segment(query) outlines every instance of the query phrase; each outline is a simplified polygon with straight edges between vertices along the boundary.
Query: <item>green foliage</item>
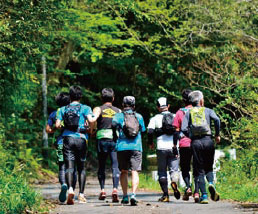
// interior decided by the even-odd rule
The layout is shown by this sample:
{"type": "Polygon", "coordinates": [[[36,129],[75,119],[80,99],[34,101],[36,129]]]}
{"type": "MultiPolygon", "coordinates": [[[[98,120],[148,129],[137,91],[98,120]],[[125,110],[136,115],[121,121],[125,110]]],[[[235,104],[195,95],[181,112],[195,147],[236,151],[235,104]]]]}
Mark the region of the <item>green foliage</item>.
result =
{"type": "MultiPolygon", "coordinates": [[[[26,209],[31,210],[38,210],[42,199],[40,195],[30,187],[27,181],[29,177],[33,174],[30,170],[30,174],[26,174],[29,170],[33,169],[33,167],[25,165],[19,162],[13,154],[11,154],[9,150],[4,150],[0,145],[0,166],[1,164],[0,173],[0,213],[12,214],[24,212],[26,209]]],[[[28,159],[25,161],[29,161],[31,160],[29,152],[26,154],[28,159]]]]}
{"type": "MultiPolygon", "coordinates": [[[[206,0],[200,1],[178,0],[146,0],[142,1],[128,0],[98,0],[64,1],[53,0],[49,1],[14,0],[1,3],[0,16],[0,133],[1,150],[8,150],[13,158],[9,163],[10,171],[22,164],[28,166],[22,169],[28,173],[38,170],[42,157],[42,129],[45,123],[42,114],[41,81],[41,57],[45,54],[47,62],[49,113],[57,108],[53,98],[59,91],[67,91],[70,85],[77,84],[83,86],[83,102],[93,107],[101,104],[99,93],[103,87],[112,87],[116,94],[115,105],[121,107],[122,96],[133,94],[136,98],[136,110],[143,115],[146,123],[156,111],[155,101],[160,96],[167,96],[171,104],[171,111],[176,112],[182,104],[181,91],[185,88],[199,89],[204,92],[206,106],[214,108],[221,118],[222,124],[222,146],[229,145],[236,147],[240,151],[250,150],[257,152],[257,71],[257,29],[258,22],[256,1],[246,1],[224,0],[214,1],[206,0]]],[[[56,169],[52,144],[49,148],[49,158],[48,162],[52,169],[56,169]]],[[[90,146],[91,157],[96,158],[95,148],[90,146]]]]}
{"type": "Polygon", "coordinates": [[[249,151],[247,152],[242,152],[239,156],[237,160],[230,161],[228,160],[222,163],[223,165],[222,169],[217,173],[217,187],[223,199],[231,199],[239,201],[258,202],[257,198],[258,198],[257,172],[258,160],[258,153],[253,151],[249,151]]]}

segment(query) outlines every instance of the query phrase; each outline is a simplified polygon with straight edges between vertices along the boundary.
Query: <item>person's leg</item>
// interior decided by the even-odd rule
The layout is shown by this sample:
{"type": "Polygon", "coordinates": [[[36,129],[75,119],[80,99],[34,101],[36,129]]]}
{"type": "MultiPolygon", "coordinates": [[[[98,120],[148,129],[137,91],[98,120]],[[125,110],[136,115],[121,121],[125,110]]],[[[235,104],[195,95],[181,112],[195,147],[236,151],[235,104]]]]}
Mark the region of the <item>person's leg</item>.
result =
{"type": "Polygon", "coordinates": [[[110,152],[110,156],[112,167],[112,173],[113,185],[113,189],[117,189],[119,184],[119,180],[120,172],[118,168],[117,153],[115,152],[110,152]]]}
{"type": "Polygon", "coordinates": [[[77,180],[77,168],[75,165],[73,176],[73,181],[72,186],[75,191],[77,180]]]}
{"type": "Polygon", "coordinates": [[[66,184],[65,177],[65,162],[63,161],[61,161],[58,163],[59,167],[59,181],[61,185],[66,184]]]}
{"type": "Polygon", "coordinates": [[[112,170],[113,187],[112,196],[112,202],[119,202],[118,193],[117,189],[119,184],[120,171],[119,171],[118,167],[117,152],[113,151],[109,153],[111,154],[110,155],[112,170]]]}
{"type": "Polygon", "coordinates": [[[68,186],[70,192],[73,192],[73,188],[72,187],[74,177],[73,175],[75,166],[75,162],[74,145],[74,139],[71,137],[64,137],[63,144],[63,151],[65,163],[65,172],[66,182],[68,186]]]}
{"type": "Polygon", "coordinates": [[[200,140],[198,139],[194,139],[191,144],[193,155],[193,170],[195,185],[194,196],[195,202],[199,202],[199,189],[200,189],[202,194],[206,193],[205,188],[204,174],[205,174],[203,167],[202,150],[202,144],[200,140]]]}
{"type": "Polygon", "coordinates": [[[182,172],[182,176],[184,181],[186,185],[186,189],[190,188],[191,187],[190,182],[190,167],[192,155],[192,152],[190,147],[183,147],[179,149],[180,157],[180,167],[182,172]]]}
{"type": "Polygon", "coordinates": [[[214,143],[210,136],[208,136],[203,139],[203,142],[205,146],[206,154],[204,163],[205,163],[204,167],[206,175],[207,180],[209,184],[208,189],[209,190],[211,199],[215,201],[218,201],[220,198],[219,194],[216,191],[214,183],[214,178],[213,167],[215,151],[214,143]]]}
{"type": "Polygon", "coordinates": [[[78,175],[79,185],[79,194],[78,199],[80,203],[86,203],[86,200],[84,196],[84,192],[86,180],[86,164],[85,166],[86,158],[86,153],[87,149],[86,140],[81,138],[77,138],[79,139],[76,139],[76,159],[78,175]]]}
{"type": "Polygon", "coordinates": [[[64,161],[61,161],[57,164],[59,164],[59,181],[61,185],[61,190],[59,196],[59,201],[61,202],[65,202],[66,200],[66,195],[68,188],[68,187],[65,180],[65,165],[64,161]]]}
{"type": "Polygon", "coordinates": [[[128,195],[127,191],[128,187],[128,170],[121,170],[120,179],[120,183],[122,188],[123,194],[123,196],[127,196],[128,195]]]}
{"type": "Polygon", "coordinates": [[[204,138],[203,141],[204,146],[206,155],[202,158],[204,158],[204,168],[207,180],[209,181],[207,182],[213,184],[214,180],[213,169],[214,160],[215,150],[214,143],[210,136],[208,136],[204,138]]]}
{"type": "Polygon", "coordinates": [[[129,203],[128,192],[127,194],[128,186],[128,178],[129,160],[129,151],[118,151],[117,153],[117,157],[119,169],[121,171],[120,178],[120,183],[122,188],[123,194],[123,198],[121,202],[123,204],[127,204],[129,203]]]}
{"type": "Polygon", "coordinates": [[[139,184],[139,176],[138,171],[132,171],[132,194],[136,194],[136,191],[139,184]]]}
{"type": "Polygon", "coordinates": [[[204,170],[205,162],[206,150],[204,145],[203,138],[196,140],[194,143],[195,152],[197,153],[198,157],[198,164],[197,168],[198,176],[198,185],[200,189],[201,193],[200,203],[208,203],[208,199],[207,194],[205,180],[205,168],[204,170]]]}
{"type": "Polygon", "coordinates": [[[165,150],[157,150],[157,157],[158,171],[159,183],[163,193],[163,196],[158,200],[161,201],[165,201],[162,199],[164,198],[166,202],[168,199],[164,197],[169,197],[168,196],[168,189],[167,172],[167,154],[165,150]]]}
{"type": "Polygon", "coordinates": [[[174,195],[176,199],[180,199],[180,195],[181,195],[178,189],[177,184],[179,180],[179,170],[178,172],[179,166],[179,161],[178,157],[175,156],[172,152],[173,151],[169,151],[168,161],[168,165],[171,181],[171,186],[174,192],[174,195]]]}
{"type": "Polygon", "coordinates": [[[98,159],[99,165],[98,174],[98,178],[100,186],[102,192],[104,192],[105,180],[105,168],[106,162],[108,155],[108,153],[106,152],[98,152],[98,159]]]}
{"type": "Polygon", "coordinates": [[[131,205],[133,206],[137,205],[138,201],[136,199],[136,191],[138,187],[139,183],[139,176],[138,172],[141,171],[142,159],[142,152],[138,151],[131,151],[131,155],[132,153],[130,160],[132,172],[132,192],[130,200],[131,205]]]}

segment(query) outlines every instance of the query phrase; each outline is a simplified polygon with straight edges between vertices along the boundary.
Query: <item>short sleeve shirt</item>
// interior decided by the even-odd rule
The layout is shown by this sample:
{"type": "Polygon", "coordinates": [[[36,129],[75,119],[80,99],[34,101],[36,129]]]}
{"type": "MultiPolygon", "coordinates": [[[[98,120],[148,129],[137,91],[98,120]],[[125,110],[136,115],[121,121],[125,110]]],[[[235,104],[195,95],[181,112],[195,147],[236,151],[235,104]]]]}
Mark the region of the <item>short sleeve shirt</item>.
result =
{"type": "MultiPolygon", "coordinates": [[[[173,135],[168,135],[164,134],[158,137],[157,138],[157,150],[171,150],[173,146],[173,135]]],[[[162,122],[164,114],[169,113],[171,113],[168,111],[166,111],[159,114],[158,114],[151,118],[149,123],[147,129],[155,129],[162,128],[162,122]]]]}
{"type": "MultiPolygon", "coordinates": [[[[181,131],[182,122],[185,115],[185,112],[181,109],[180,109],[176,112],[176,116],[175,116],[173,125],[177,128],[179,128],[181,131]]],[[[184,137],[180,139],[179,143],[179,147],[190,147],[191,141],[191,139],[184,136],[184,137]]],[[[186,110],[191,108],[193,106],[189,105],[184,108],[185,110],[186,108],[186,110]]]]}
{"type": "MultiPolygon", "coordinates": [[[[134,150],[142,152],[142,145],[141,132],[147,131],[146,130],[143,118],[141,114],[136,113],[136,117],[139,122],[140,128],[140,130],[137,136],[133,139],[128,139],[124,134],[122,128],[123,130],[124,122],[124,114],[122,113],[118,113],[113,117],[112,124],[113,125],[117,125],[119,134],[116,146],[116,149],[117,151],[134,150]]],[[[127,110],[128,112],[132,112],[132,110],[127,110]]]]}
{"type": "MultiPolygon", "coordinates": [[[[93,115],[91,107],[90,107],[86,105],[80,104],[81,106],[80,111],[79,128],[81,129],[85,128],[85,124],[88,115],[93,115]]],[[[88,139],[88,135],[89,134],[76,132],[66,129],[65,128],[62,136],[68,136],[76,138],[82,138],[87,140],[88,139]]],[[[57,115],[57,119],[62,120],[60,121],[64,120],[64,115],[66,110],[65,106],[61,108],[57,115]]],[[[74,102],[69,105],[77,105],[80,103],[76,102],[74,102]]]]}

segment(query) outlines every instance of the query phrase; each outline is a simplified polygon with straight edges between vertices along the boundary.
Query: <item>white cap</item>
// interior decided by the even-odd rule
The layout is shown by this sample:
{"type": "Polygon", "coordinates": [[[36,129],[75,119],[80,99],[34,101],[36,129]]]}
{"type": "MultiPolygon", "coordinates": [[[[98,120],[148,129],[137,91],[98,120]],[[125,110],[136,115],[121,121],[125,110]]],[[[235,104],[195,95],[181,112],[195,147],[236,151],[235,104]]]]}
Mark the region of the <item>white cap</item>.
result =
{"type": "Polygon", "coordinates": [[[165,97],[160,97],[157,101],[157,106],[161,108],[168,107],[167,98],[165,97]]]}

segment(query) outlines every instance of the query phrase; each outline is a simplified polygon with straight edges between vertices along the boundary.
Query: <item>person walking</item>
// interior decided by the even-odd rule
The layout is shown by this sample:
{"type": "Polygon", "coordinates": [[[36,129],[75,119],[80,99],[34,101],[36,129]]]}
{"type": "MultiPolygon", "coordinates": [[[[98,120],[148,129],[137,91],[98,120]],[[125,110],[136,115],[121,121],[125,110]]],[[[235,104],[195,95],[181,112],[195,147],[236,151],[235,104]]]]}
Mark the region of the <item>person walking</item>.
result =
{"type": "MultiPolygon", "coordinates": [[[[61,190],[59,196],[59,201],[63,203],[64,202],[66,201],[66,193],[68,188],[66,183],[65,176],[65,166],[63,154],[63,139],[62,135],[63,133],[63,129],[56,138],[56,140],[55,144],[57,157],[59,169],[58,175],[60,184],[61,184],[61,190]]],[[[54,134],[57,130],[55,126],[57,113],[60,109],[60,108],[69,104],[70,102],[70,98],[69,93],[65,92],[62,92],[57,95],[55,99],[56,103],[59,107],[58,110],[53,111],[49,116],[46,127],[46,132],[50,134],[54,134]]],[[[77,178],[76,174],[76,170],[74,173],[74,177],[73,188],[75,188],[77,178]]],[[[55,135],[52,137],[55,138],[55,135]]]]}
{"type": "Polygon", "coordinates": [[[86,199],[84,196],[84,191],[86,179],[86,171],[85,166],[87,145],[88,135],[86,125],[88,121],[91,126],[92,115],[92,111],[90,107],[86,105],[81,104],[80,101],[82,94],[81,88],[78,86],[71,86],[69,91],[71,102],[70,104],[61,108],[57,115],[56,127],[61,129],[61,121],[64,121],[63,144],[63,151],[65,163],[66,173],[65,173],[68,186],[68,195],[67,204],[71,205],[74,204],[74,190],[72,185],[74,181],[74,177],[73,174],[77,167],[79,182],[79,192],[78,199],[79,203],[86,203],[86,199]]]}
{"type": "Polygon", "coordinates": [[[173,126],[174,114],[168,111],[170,106],[165,97],[160,97],[157,101],[157,108],[160,113],[151,118],[147,128],[148,132],[148,143],[150,148],[154,147],[153,139],[154,135],[157,137],[157,157],[158,171],[159,183],[163,192],[162,198],[158,198],[160,202],[169,202],[167,170],[168,169],[170,176],[172,190],[173,188],[175,198],[178,199],[180,198],[180,193],[178,189],[177,184],[179,180],[179,171],[178,173],[179,166],[178,151],[176,146],[173,142],[173,134],[175,133],[175,129],[173,126]]]}
{"type": "Polygon", "coordinates": [[[200,203],[204,204],[208,204],[208,199],[205,182],[205,174],[209,184],[208,188],[212,200],[217,201],[219,200],[219,195],[216,191],[214,184],[213,166],[215,150],[214,143],[212,139],[211,125],[211,121],[214,121],[215,131],[215,142],[220,144],[220,119],[213,110],[206,107],[204,107],[204,99],[202,91],[194,91],[189,94],[189,99],[193,106],[185,115],[182,125],[181,129],[185,135],[190,137],[192,141],[191,146],[193,154],[193,171],[195,179],[197,179],[196,185],[199,185],[195,188],[199,193],[199,188],[201,192],[200,203]]]}
{"type": "MultiPolygon", "coordinates": [[[[184,101],[184,107],[179,109],[176,113],[173,124],[176,129],[176,131],[174,135],[174,144],[178,144],[177,143],[179,139],[179,150],[180,166],[182,174],[182,176],[186,186],[182,199],[188,201],[190,196],[192,195],[192,191],[190,181],[190,174],[192,154],[191,145],[191,139],[185,136],[181,131],[182,122],[185,115],[192,107],[189,100],[189,94],[193,91],[190,89],[184,89],[182,93],[183,103],[184,101]]],[[[195,195],[198,199],[199,200],[199,195],[195,195]]]]}
{"type": "Polygon", "coordinates": [[[119,179],[120,173],[118,168],[117,153],[115,150],[116,144],[113,139],[112,126],[112,119],[116,113],[122,112],[121,110],[113,106],[112,104],[114,100],[114,91],[110,88],[104,88],[101,93],[101,97],[102,99],[103,105],[99,107],[95,107],[93,110],[94,117],[97,122],[97,132],[96,136],[97,140],[97,147],[99,167],[98,172],[98,178],[101,190],[101,192],[99,196],[99,200],[105,200],[106,196],[105,188],[105,177],[106,179],[105,173],[106,161],[109,155],[111,161],[112,169],[113,187],[112,198],[112,202],[119,202],[118,194],[117,187],[118,189],[119,179]]]}
{"type": "Polygon", "coordinates": [[[117,142],[116,146],[119,168],[121,172],[120,177],[120,181],[122,188],[123,193],[122,204],[129,204],[128,189],[128,171],[131,170],[132,176],[132,193],[130,197],[130,204],[133,206],[137,205],[136,192],[139,182],[139,176],[138,172],[141,171],[142,159],[142,144],[141,133],[145,131],[145,126],[144,121],[142,116],[134,111],[135,107],[135,98],[132,96],[125,96],[122,103],[123,109],[122,113],[117,113],[114,117],[112,121],[112,126],[114,142],[117,142]],[[119,134],[117,135],[117,130],[119,134]]]}

